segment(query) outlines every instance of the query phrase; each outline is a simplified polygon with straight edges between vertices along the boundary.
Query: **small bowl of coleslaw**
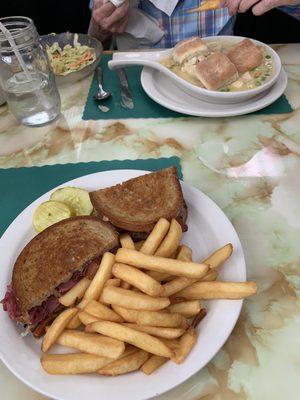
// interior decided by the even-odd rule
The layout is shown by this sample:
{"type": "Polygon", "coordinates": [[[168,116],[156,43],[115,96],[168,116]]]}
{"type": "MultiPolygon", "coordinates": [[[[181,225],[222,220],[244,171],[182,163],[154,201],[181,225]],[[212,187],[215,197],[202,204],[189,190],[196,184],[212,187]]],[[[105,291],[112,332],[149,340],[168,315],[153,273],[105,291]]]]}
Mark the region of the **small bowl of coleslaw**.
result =
{"type": "Polygon", "coordinates": [[[53,73],[55,74],[56,82],[59,85],[74,83],[83,79],[92,74],[99,63],[103,48],[101,42],[94,38],[86,34],[65,32],[67,33],[56,34],[52,33],[41,37],[41,44],[45,47],[53,73]]]}

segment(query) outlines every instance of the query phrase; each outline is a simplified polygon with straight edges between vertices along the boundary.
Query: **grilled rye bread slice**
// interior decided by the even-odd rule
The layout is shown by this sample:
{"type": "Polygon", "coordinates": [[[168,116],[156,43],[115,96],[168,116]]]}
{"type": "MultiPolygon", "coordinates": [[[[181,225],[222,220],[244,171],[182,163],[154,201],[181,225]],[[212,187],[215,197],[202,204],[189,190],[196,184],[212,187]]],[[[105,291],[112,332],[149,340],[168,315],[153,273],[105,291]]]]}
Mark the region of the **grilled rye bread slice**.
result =
{"type": "Polygon", "coordinates": [[[137,177],[112,187],[98,190],[90,193],[90,198],[95,210],[97,214],[103,218],[107,218],[118,230],[125,230],[131,232],[150,232],[159,218],[163,217],[169,220],[176,217],[184,226],[186,219],[186,207],[177,173],[176,167],[171,167],[162,170],[137,177]]]}
{"type": "Polygon", "coordinates": [[[105,252],[115,248],[118,244],[118,235],[114,228],[109,224],[96,217],[88,216],[83,216],[65,219],[49,227],[37,235],[27,244],[18,257],[14,266],[12,280],[12,288],[17,301],[18,306],[22,314],[21,322],[29,323],[28,311],[34,307],[39,305],[51,295],[54,294],[58,285],[69,280],[74,272],[80,270],[87,262],[100,256],[105,252]]]}

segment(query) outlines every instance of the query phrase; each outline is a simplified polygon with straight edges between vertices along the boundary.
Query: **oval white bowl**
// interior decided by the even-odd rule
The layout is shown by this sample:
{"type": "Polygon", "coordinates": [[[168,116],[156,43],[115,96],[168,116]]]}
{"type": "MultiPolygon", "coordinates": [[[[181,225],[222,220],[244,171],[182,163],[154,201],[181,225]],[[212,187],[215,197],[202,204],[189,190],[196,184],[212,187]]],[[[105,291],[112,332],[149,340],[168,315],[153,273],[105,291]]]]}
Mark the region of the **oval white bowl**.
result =
{"type": "MultiPolygon", "coordinates": [[[[114,53],[113,58],[108,64],[110,69],[115,69],[133,65],[141,65],[153,68],[159,70],[173,80],[176,85],[182,90],[192,96],[210,103],[221,104],[235,104],[249,99],[258,95],[274,85],[278,78],[282,68],[281,61],[277,53],[268,45],[256,40],[250,39],[256,44],[266,48],[267,53],[271,55],[274,61],[274,67],[275,71],[273,76],[265,83],[253,89],[236,92],[226,92],[214,91],[199,87],[190,83],[183,79],[161,64],[159,61],[170,56],[173,49],[160,50],[159,49],[148,51],[118,52],[114,53]]],[[[225,41],[235,44],[246,38],[235,36],[212,36],[203,38],[206,42],[225,41]]]]}

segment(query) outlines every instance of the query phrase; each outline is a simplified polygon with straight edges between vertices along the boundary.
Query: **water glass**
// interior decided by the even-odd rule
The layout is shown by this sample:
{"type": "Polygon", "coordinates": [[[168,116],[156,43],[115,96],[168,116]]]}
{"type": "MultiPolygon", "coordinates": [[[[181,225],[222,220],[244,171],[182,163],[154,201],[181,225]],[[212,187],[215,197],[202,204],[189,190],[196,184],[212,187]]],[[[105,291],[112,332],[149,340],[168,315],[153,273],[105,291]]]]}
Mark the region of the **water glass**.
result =
{"type": "Polygon", "coordinates": [[[0,19],[2,23],[11,34],[22,59],[23,67],[19,62],[15,51],[4,34],[0,30],[0,82],[11,112],[23,125],[36,126],[43,125],[53,120],[59,115],[61,106],[60,97],[55,82],[55,78],[49,66],[48,58],[45,50],[41,44],[39,38],[36,28],[32,20],[26,17],[8,17],[0,19]],[[27,71],[24,72],[25,66],[27,71]]]}

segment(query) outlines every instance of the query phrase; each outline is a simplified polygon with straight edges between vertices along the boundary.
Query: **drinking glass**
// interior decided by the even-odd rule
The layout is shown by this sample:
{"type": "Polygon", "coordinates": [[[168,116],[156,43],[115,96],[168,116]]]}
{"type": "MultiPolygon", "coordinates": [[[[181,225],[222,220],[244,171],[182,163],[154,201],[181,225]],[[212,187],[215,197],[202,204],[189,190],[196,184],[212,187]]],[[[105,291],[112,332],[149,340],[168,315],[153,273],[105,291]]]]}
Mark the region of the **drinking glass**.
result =
{"type": "Polygon", "coordinates": [[[8,17],[0,19],[2,23],[12,36],[15,46],[10,43],[7,36],[0,29],[0,83],[5,94],[6,100],[13,115],[24,125],[36,126],[45,124],[55,119],[60,113],[61,104],[59,94],[55,82],[55,78],[49,66],[48,58],[45,50],[41,44],[39,38],[36,28],[32,20],[26,17],[8,17]]]}

